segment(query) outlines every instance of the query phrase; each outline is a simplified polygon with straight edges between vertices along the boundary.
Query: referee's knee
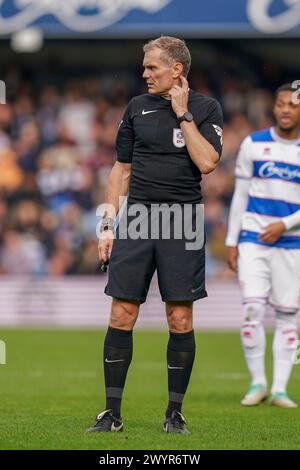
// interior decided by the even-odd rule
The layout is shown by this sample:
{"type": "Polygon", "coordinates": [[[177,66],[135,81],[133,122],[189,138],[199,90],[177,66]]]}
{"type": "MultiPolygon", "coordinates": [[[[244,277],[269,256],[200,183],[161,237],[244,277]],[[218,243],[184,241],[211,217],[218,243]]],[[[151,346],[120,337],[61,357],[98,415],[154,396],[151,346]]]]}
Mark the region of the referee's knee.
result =
{"type": "Polygon", "coordinates": [[[177,305],[167,304],[166,308],[167,314],[167,318],[170,331],[176,333],[186,333],[192,330],[193,328],[192,308],[192,304],[181,305],[177,305]]]}
{"type": "Polygon", "coordinates": [[[136,322],[139,311],[139,302],[132,302],[114,298],[112,302],[112,307],[111,311],[110,324],[111,327],[126,330],[132,330],[136,322]]]}

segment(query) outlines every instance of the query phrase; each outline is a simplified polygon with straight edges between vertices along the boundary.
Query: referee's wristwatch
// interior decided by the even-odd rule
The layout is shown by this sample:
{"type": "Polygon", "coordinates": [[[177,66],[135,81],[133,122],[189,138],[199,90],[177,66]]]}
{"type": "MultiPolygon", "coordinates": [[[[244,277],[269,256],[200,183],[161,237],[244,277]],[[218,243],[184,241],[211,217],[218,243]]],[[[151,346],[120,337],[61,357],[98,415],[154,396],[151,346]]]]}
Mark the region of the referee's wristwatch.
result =
{"type": "Polygon", "coordinates": [[[189,112],[185,112],[182,116],[178,117],[179,124],[180,123],[184,122],[182,121],[192,122],[194,118],[192,114],[189,112]]]}
{"type": "Polygon", "coordinates": [[[113,233],[115,230],[114,228],[115,222],[113,218],[109,218],[105,217],[102,219],[102,223],[100,229],[100,233],[105,232],[109,230],[111,230],[113,233]]]}

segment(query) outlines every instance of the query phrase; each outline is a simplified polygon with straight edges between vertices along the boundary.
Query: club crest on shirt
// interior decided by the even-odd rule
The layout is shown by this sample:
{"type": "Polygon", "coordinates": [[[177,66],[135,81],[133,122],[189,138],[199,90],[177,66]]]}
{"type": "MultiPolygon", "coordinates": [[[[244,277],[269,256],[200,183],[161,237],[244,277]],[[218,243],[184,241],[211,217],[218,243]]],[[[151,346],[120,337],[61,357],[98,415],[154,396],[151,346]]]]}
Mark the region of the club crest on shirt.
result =
{"type": "Polygon", "coordinates": [[[173,131],[173,143],[175,147],[180,148],[184,147],[185,146],[185,142],[182,130],[179,128],[174,128],[173,131]]]}

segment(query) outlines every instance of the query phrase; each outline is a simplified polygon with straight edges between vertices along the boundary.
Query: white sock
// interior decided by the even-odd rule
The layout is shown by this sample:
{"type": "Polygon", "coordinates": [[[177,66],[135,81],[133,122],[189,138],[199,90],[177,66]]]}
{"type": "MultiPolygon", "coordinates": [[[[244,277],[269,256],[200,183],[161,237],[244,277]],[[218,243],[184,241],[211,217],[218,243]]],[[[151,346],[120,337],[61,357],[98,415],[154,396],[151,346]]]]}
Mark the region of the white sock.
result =
{"type": "Polygon", "coordinates": [[[245,319],[241,329],[241,339],[244,351],[246,361],[251,377],[251,383],[256,384],[267,385],[265,370],[265,351],[266,345],[265,332],[263,324],[263,319],[266,306],[263,304],[257,302],[253,303],[247,303],[244,307],[245,319]]]}
{"type": "Polygon", "coordinates": [[[278,392],[286,392],[287,385],[293,368],[293,361],[297,347],[298,336],[297,333],[297,322],[295,314],[291,313],[276,312],[276,327],[273,342],[273,382],[271,390],[271,394],[278,392]]]}

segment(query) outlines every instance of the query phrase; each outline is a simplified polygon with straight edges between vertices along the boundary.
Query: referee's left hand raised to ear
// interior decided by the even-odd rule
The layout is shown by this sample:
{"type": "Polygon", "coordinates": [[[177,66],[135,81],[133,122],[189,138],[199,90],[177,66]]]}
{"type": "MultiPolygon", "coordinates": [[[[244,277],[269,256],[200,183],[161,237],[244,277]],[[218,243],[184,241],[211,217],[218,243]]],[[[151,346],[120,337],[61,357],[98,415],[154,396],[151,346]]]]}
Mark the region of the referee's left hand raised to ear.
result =
{"type": "Polygon", "coordinates": [[[174,112],[177,116],[178,117],[182,116],[185,112],[188,112],[188,107],[189,87],[188,82],[185,77],[181,76],[179,78],[181,82],[181,86],[177,85],[174,85],[169,92],[169,97],[170,95],[172,107],[174,112]]]}

